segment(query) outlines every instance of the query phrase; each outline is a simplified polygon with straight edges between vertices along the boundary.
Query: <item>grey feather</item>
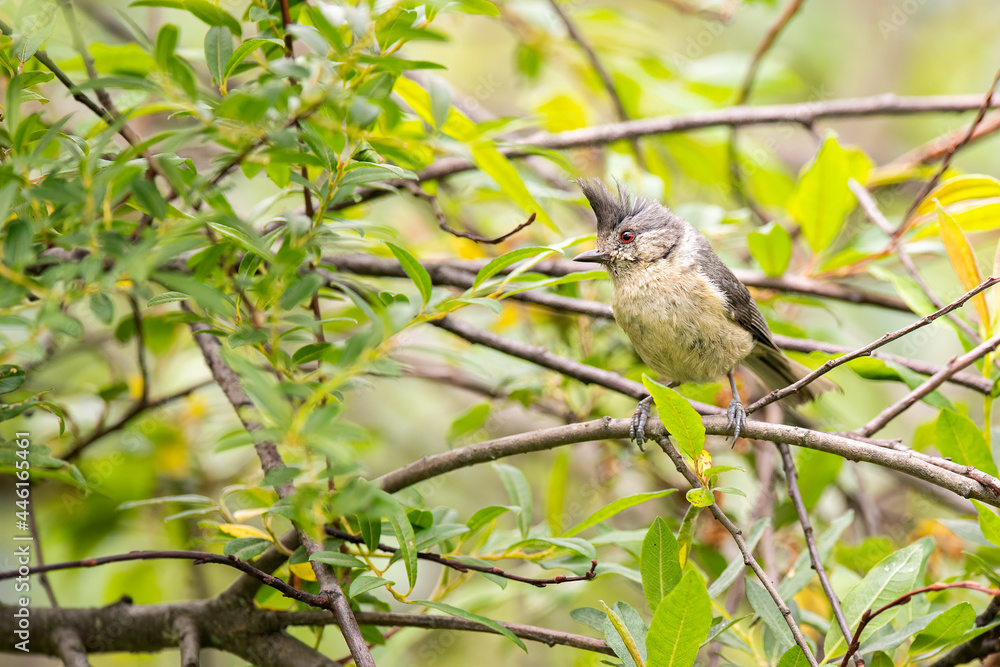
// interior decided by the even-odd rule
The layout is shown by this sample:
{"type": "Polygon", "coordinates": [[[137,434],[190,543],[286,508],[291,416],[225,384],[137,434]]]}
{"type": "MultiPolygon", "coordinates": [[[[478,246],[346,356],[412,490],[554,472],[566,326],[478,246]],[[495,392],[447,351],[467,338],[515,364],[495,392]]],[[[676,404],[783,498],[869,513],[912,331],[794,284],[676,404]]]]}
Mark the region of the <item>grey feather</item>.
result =
{"type": "Polygon", "coordinates": [[[708,279],[723,293],[727,301],[730,314],[737,323],[752,334],[756,342],[777,349],[766,321],[748,290],[743,284],[712,250],[706,240],[702,236],[697,261],[708,279]]]}

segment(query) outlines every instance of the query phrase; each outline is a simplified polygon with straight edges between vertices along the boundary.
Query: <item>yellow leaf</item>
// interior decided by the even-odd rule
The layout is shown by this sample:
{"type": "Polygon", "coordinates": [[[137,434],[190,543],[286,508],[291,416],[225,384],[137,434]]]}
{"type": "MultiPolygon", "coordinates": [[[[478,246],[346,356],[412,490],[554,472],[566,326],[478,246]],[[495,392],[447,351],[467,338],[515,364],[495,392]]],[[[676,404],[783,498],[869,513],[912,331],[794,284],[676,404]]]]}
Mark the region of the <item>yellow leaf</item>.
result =
{"type": "Polygon", "coordinates": [[[310,562],[303,562],[301,563],[291,564],[289,568],[291,572],[301,579],[307,581],[316,581],[315,573],[310,562]]]}
{"type": "Polygon", "coordinates": [[[233,537],[255,537],[267,540],[273,542],[273,538],[266,532],[255,527],[242,524],[227,523],[217,526],[222,532],[233,537]]]}
{"type": "Polygon", "coordinates": [[[494,179],[500,188],[501,192],[519,206],[527,213],[535,213],[537,220],[553,230],[559,230],[545,211],[539,206],[509,159],[496,148],[493,142],[483,140],[471,144],[472,157],[478,167],[494,179]]]}
{"type": "MultiPolygon", "coordinates": [[[[424,121],[433,126],[435,125],[431,104],[430,95],[416,82],[401,76],[395,81],[394,90],[424,121]]],[[[449,111],[447,118],[441,129],[445,134],[461,141],[471,141],[479,136],[480,132],[475,123],[466,116],[452,107],[449,111]]]]}
{"type": "Polygon", "coordinates": [[[936,187],[924,200],[915,212],[916,217],[932,213],[936,210],[935,198],[943,208],[960,201],[988,198],[1000,197],[1000,180],[989,176],[973,174],[967,174],[946,180],[936,187]]]}
{"type": "MultiPolygon", "coordinates": [[[[964,288],[968,291],[980,284],[982,280],[973,251],[963,231],[956,221],[936,201],[936,207],[940,230],[940,234],[950,261],[964,288]]],[[[988,306],[984,295],[980,293],[971,299],[983,326],[989,326],[990,320],[988,306]]]]}
{"type": "Polygon", "coordinates": [[[238,510],[233,513],[233,517],[240,522],[259,516],[267,512],[269,508],[263,507],[255,508],[250,509],[238,510]]]}

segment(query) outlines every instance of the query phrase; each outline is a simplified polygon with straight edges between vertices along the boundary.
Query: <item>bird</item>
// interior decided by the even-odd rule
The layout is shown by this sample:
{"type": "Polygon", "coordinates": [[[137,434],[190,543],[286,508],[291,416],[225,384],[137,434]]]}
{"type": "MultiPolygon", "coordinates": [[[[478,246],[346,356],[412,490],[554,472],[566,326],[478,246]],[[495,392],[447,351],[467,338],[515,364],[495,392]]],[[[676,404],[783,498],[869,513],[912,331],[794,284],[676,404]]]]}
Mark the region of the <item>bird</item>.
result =
{"type": "MultiPolygon", "coordinates": [[[[775,344],[769,326],[747,288],[715,253],[705,236],[686,220],[657,201],[632,194],[620,183],[614,195],[600,179],[577,180],[597,219],[597,247],[572,258],[576,261],[603,264],[611,280],[613,289],[612,310],[617,324],[624,330],[643,363],[674,385],[684,383],[710,383],[727,376],[733,396],[726,413],[734,444],[748,417],[736,387],[734,372],[742,362],[771,390],[788,386],[808,374],[811,370],[787,357],[775,344]]],[[[645,425],[651,411],[652,395],[639,402],[631,421],[630,436],[641,448],[645,440],[645,425]]],[[[785,399],[796,404],[813,398],[837,385],[822,376],[785,399]]]]}

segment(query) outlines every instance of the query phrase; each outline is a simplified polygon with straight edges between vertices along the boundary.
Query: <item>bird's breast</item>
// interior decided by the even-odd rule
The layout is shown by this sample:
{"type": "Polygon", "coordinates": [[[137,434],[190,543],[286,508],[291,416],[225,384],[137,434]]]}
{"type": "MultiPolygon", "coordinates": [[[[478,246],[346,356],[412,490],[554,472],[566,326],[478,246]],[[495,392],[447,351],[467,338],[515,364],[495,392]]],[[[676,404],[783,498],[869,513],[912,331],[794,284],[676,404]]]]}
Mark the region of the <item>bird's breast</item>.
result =
{"type": "Polygon", "coordinates": [[[627,275],[612,275],[614,286],[613,309],[616,321],[627,334],[640,357],[654,371],[678,382],[710,382],[719,380],[736,367],[753,349],[752,335],[731,318],[723,294],[695,267],[679,268],[652,264],[634,267],[627,275]]]}

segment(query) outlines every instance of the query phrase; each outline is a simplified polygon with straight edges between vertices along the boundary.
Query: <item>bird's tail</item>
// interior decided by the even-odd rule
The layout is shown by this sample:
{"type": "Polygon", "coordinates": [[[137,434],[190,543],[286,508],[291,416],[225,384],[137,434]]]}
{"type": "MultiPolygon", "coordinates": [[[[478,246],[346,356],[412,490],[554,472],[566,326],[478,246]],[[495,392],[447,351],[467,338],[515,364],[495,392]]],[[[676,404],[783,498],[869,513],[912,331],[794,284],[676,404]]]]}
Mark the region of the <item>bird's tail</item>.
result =
{"type": "MultiPolygon", "coordinates": [[[[743,362],[762,382],[770,391],[791,385],[812,371],[808,368],[790,359],[781,351],[768,345],[757,344],[751,353],[743,362]]],[[[815,399],[820,393],[840,387],[825,377],[820,377],[785,399],[788,403],[797,404],[815,399]]]]}

